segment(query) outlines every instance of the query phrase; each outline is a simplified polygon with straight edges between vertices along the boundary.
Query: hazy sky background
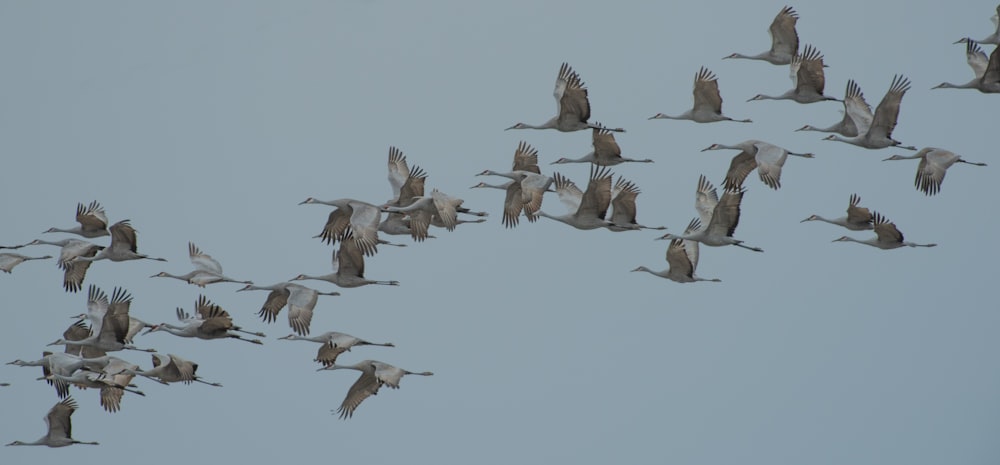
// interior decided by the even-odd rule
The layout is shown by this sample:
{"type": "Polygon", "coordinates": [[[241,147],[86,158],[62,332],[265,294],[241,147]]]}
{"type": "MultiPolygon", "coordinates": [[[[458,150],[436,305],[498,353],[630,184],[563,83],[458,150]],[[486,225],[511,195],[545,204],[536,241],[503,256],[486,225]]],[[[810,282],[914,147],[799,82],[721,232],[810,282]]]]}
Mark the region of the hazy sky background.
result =
{"type": "MultiPolygon", "coordinates": [[[[229,311],[238,325],[268,333],[265,345],[181,339],[161,332],[136,339],[136,344],[198,361],[199,374],[226,387],[171,385],[136,380],[147,397],[126,396],[119,414],[103,412],[95,392],[72,391],[80,406],[73,418],[74,437],[103,444],[62,449],[0,447],[2,463],[89,463],[136,458],[149,465],[178,462],[281,463],[291,460],[382,463],[910,464],[997,464],[1000,426],[999,312],[991,292],[1000,251],[988,238],[998,226],[991,186],[998,182],[995,134],[1000,97],[967,90],[929,90],[943,80],[961,84],[972,78],[959,37],[989,35],[994,2],[851,1],[798,3],[800,44],[813,44],[827,56],[827,93],[841,98],[847,79],[856,79],[874,108],[897,72],[911,78],[894,137],[906,144],[947,148],[990,167],[954,166],[937,196],[928,198],[912,187],[917,162],[880,162],[897,150],[868,151],[793,129],[838,122],[840,103],[744,102],[757,93],[780,94],[791,87],[787,66],[720,58],[734,52],[757,54],[770,46],[767,28],[782,2],[395,2],[373,1],[3,2],[0,6],[0,149],[3,153],[1,246],[29,242],[50,226],[71,227],[77,202],[101,201],[112,222],[129,217],[139,232],[139,250],[170,262],[95,262],[84,283],[132,291],[132,315],[149,322],[173,321],[175,306],[191,310],[200,292],[229,311]],[[734,152],[698,152],[710,144],[762,139],[817,158],[787,160],[779,192],[750,175],[737,236],[767,252],[703,247],[699,275],[724,281],[682,285],[630,270],[640,265],[666,269],[660,232],[579,231],[547,219],[506,231],[500,223],[502,192],[470,189],[483,169],[506,170],[521,139],[538,148],[543,165],[586,185],[587,165],[548,166],[556,158],[589,152],[591,132],[502,131],[518,121],[540,124],[555,114],[552,87],[561,62],[568,62],[589,86],[594,120],[629,130],[617,138],[627,156],[655,158],[655,165],[620,165],[612,170],[640,185],[639,221],[681,231],[694,215],[693,196],[700,173],[719,185],[734,152]],[[389,145],[429,172],[428,186],[465,198],[467,207],[491,212],[487,223],[465,225],[420,244],[394,235],[409,248],[384,247],[366,263],[368,278],[400,280],[402,286],[341,289],[319,281],[312,286],[344,295],[320,298],[311,332],[335,330],[398,346],[354,349],[338,360],[348,365],[369,357],[435,377],[404,377],[400,391],[385,389],[362,404],[349,422],[333,416],[357,372],[315,372],[315,343],[274,340],[291,332],[284,311],[271,326],[255,317],[266,295],[223,283],[204,290],[173,280],[147,278],[159,271],[188,272],[188,240],[222,262],[228,275],[262,284],[329,271],[330,247],[315,239],[331,208],[296,204],[309,196],[385,202],[391,195],[385,172],[389,145]],[[896,223],[910,241],[939,243],[938,248],[883,251],[862,245],[829,242],[840,236],[871,237],[823,223],[798,223],[811,214],[842,216],[852,193],[896,223]],[[678,114],[690,107],[693,75],[704,64],[718,75],[726,113],[754,124],[646,121],[655,112],[678,114]]],[[[86,292],[65,293],[54,260],[24,263],[0,280],[7,322],[0,326],[3,360],[36,359],[86,307],[86,292]]],[[[58,399],[36,369],[0,366],[1,441],[33,440],[44,434],[43,416],[58,399]]],[[[117,353],[149,370],[149,353],[117,353]]],[[[29,255],[59,254],[54,246],[18,250],[29,255]]],[[[562,215],[563,207],[552,195],[542,209],[562,215]]]]}

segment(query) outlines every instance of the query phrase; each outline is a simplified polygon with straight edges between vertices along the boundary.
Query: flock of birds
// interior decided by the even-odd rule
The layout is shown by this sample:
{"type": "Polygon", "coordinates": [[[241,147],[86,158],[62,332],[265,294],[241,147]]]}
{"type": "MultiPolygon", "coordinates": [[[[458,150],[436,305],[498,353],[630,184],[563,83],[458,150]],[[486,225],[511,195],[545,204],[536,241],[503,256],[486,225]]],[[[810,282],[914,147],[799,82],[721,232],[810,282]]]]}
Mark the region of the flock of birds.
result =
{"type": "MultiPolygon", "coordinates": [[[[238,291],[269,291],[258,315],[265,323],[273,323],[284,308],[293,334],[278,339],[320,343],[315,359],[321,370],[353,369],[361,373],[336,411],[344,419],[351,417],[362,402],[385,386],[396,389],[404,375],[430,376],[432,372],[412,372],[374,359],[341,366],[337,357],[357,346],[395,347],[391,342],[372,342],[344,333],[331,331],[309,336],[313,313],[320,296],[337,296],[339,292],[322,292],[294,281],[320,280],[345,289],[371,285],[397,286],[400,282],[365,278],[365,257],[374,257],[380,246],[404,246],[379,237],[383,235],[409,235],[416,243],[431,238],[430,226],[453,231],[462,223],[483,223],[488,213],[467,209],[463,200],[436,189],[425,192],[426,172],[418,166],[410,166],[400,149],[390,147],[387,166],[392,198],[381,204],[346,198],[325,201],[310,197],[300,203],[334,207],[316,238],[334,246],[331,273],[320,276],[300,274],[287,281],[264,286],[226,276],[220,263],[191,242],[187,252],[194,270],[177,275],[163,271],[151,276],[176,279],[201,287],[222,283],[245,284],[238,291]]],[[[186,338],[233,339],[259,345],[264,334],[237,326],[228,312],[201,294],[191,312],[176,308],[177,322],[150,324],[130,314],[131,294],[118,286],[110,294],[89,283],[86,308],[52,345],[65,347],[63,352],[45,351],[39,360],[16,360],[8,364],[42,368],[42,379],[54,387],[60,400],[44,417],[49,431],[35,442],[15,441],[7,445],[45,445],[51,447],[95,443],[72,438],[70,417],[79,406],[69,394],[70,385],[99,391],[99,402],[108,413],[120,410],[124,394],[145,395],[133,382],[138,376],[164,384],[196,382],[221,387],[200,377],[197,362],[133,345],[135,337],[160,332],[186,338]],[[151,352],[152,366],[149,370],[108,353],[127,350],[151,352]]],[[[585,189],[558,172],[542,174],[537,150],[523,140],[515,150],[511,170],[485,170],[478,175],[506,177],[504,184],[479,183],[472,188],[490,188],[505,191],[501,223],[507,228],[518,227],[521,217],[532,223],[543,217],[583,230],[602,228],[617,232],[667,229],[662,226],[647,226],[637,222],[638,185],[620,176],[616,180],[609,167],[625,163],[653,163],[649,160],[624,157],[614,135],[626,131],[592,122],[587,89],[578,74],[565,62],[558,71],[554,92],[558,113],[540,125],[518,123],[506,129],[554,129],[564,132],[592,130],[593,151],[578,159],[559,158],[550,164],[589,163],[590,173],[585,189]],[[556,216],[541,210],[545,193],[555,193],[568,212],[556,216]]],[[[914,155],[893,155],[884,160],[919,160],[915,188],[930,196],[939,193],[947,169],[957,163],[983,166],[942,148],[906,146],[892,137],[904,95],[910,88],[910,80],[897,74],[873,113],[856,81],[848,81],[843,99],[825,94],[824,55],[810,44],[801,48],[795,27],[799,15],[790,7],[784,7],[770,25],[771,49],[756,55],[733,54],[724,58],[758,60],[789,67],[793,88],[777,96],[758,94],[749,100],[791,100],[804,104],[836,100],[843,105],[844,118],[828,128],[806,125],[798,130],[832,133],[823,140],[837,141],[868,149],[900,148],[914,151],[914,155]]],[[[712,144],[703,150],[738,150],[722,180],[722,196],[704,174],[698,178],[695,193],[696,216],[680,234],[668,233],[656,238],[670,241],[666,251],[667,269],[659,272],[643,266],[633,269],[681,283],[721,280],[700,278],[696,273],[701,245],[716,247],[731,245],[757,252],[764,251],[733,236],[739,223],[745,180],[755,169],[762,183],[775,190],[781,188],[781,174],[788,157],[813,158],[811,153],[798,153],[758,139],[732,144],[712,144]]],[[[96,261],[167,260],[138,253],[136,231],[127,219],[110,224],[104,209],[97,201],[76,207],[77,227],[44,231],[81,236],[51,241],[40,239],[3,249],[49,244],[60,248],[57,264],[63,271],[63,289],[72,293],[82,291],[88,268],[96,261]],[[108,237],[111,243],[103,245],[85,240],[108,237]]],[[[834,241],[852,241],[883,249],[935,246],[906,241],[898,228],[882,214],[861,206],[860,196],[851,193],[845,216],[829,219],[815,214],[801,221],[823,221],[854,231],[874,230],[875,237],[861,240],[846,235],[834,241]]],[[[997,31],[982,40],[960,39],[976,78],[964,84],[942,83],[934,88],[972,88],[984,93],[1000,93],[1000,46],[987,56],[979,44],[1000,45],[1000,23],[997,31]]],[[[751,119],[734,119],[723,114],[717,75],[703,66],[694,76],[694,107],[674,117],[660,112],[648,119],[670,119],[709,123],[725,121],[751,123],[751,119]]],[[[0,252],[0,269],[7,273],[24,261],[50,259],[52,255],[36,256],[0,252]]]]}

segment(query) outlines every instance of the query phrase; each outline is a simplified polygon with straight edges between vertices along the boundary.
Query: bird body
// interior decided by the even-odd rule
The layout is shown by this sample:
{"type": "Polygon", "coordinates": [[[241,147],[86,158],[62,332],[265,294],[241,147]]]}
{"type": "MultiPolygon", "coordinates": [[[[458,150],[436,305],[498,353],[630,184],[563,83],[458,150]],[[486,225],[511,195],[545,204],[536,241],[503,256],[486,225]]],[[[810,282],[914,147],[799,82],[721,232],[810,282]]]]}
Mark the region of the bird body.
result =
{"type": "Polygon", "coordinates": [[[12,253],[0,253],[0,271],[10,274],[14,267],[26,261],[35,260],[40,260],[54,258],[48,255],[39,257],[33,257],[12,253]]]}
{"type": "Polygon", "coordinates": [[[33,442],[13,441],[6,446],[35,446],[42,445],[50,447],[62,447],[77,444],[99,445],[97,442],[89,442],[76,440],[71,437],[71,417],[73,413],[78,407],[76,403],[71,397],[67,397],[53,406],[44,418],[47,426],[47,434],[41,438],[33,442]]]}
{"type": "Polygon", "coordinates": [[[570,212],[565,215],[557,216],[548,214],[539,210],[538,215],[564,223],[577,229],[586,230],[612,227],[613,223],[605,218],[606,214],[611,202],[612,174],[604,166],[595,169],[595,165],[591,165],[589,182],[586,191],[582,191],[571,181],[556,172],[553,177],[556,193],[570,212]]]}
{"type": "Polygon", "coordinates": [[[694,104],[692,108],[677,116],[671,116],[663,113],[659,113],[647,119],[663,119],[688,120],[700,123],[709,123],[723,121],[730,121],[748,123],[753,122],[749,119],[734,119],[722,114],[722,99],[719,91],[718,80],[714,73],[702,66],[695,76],[693,91],[694,104]]]}
{"type": "Polygon", "coordinates": [[[189,315],[181,308],[176,308],[176,314],[180,324],[176,325],[165,323],[154,325],[143,334],[160,331],[164,331],[180,337],[196,338],[205,340],[218,339],[236,339],[260,345],[261,341],[257,339],[246,339],[235,332],[241,332],[260,337],[266,337],[263,333],[245,331],[233,324],[231,316],[224,309],[208,300],[204,295],[200,295],[196,303],[194,316],[189,315]]]}
{"type": "Polygon", "coordinates": [[[808,125],[806,125],[796,131],[812,131],[841,134],[846,137],[855,137],[859,135],[859,125],[855,123],[855,118],[863,122],[860,126],[870,127],[873,116],[870,105],[866,102],[859,86],[855,81],[849,80],[846,86],[845,95],[843,102],[844,106],[843,115],[841,121],[832,126],[825,128],[818,128],[808,125]]]}
{"type": "Polygon", "coordinates": [[[195,269],[183,275],[175,275],[165,272],[161,272],[150,277],[167,277],[177,279],[204,288],[206,285],[223,282],[228,282],[248,284],[251,282],[232,279],[224,275],[221,264],[215,259],[209,255],[204,253],[193,243],[189,242],[188,247],[190,260],[195,269]]]}
{"type": "Polygon", "coordinates": [[[52,245],[61,247],[60,254],[57,264],[64,272],[63,288],[69,292],[76,292],[80,290],[86,273],[92,263],[88,261],[76,261],[75,257],[93,257],[104,247],[87,241],[76,239],[64,239],[57,241],[48,241],[37,239],[25,245],[52,245]]]}
{"type": "MultiPolygon", "coordinates": [[[[699,243],[695,241],[689,241],[675,238],[671,240],[666,252],[666,260],[670,266],[667,270],[655,271],[644,266],[640,266],[632,270],[632,272],[642,271],[680,283],[688,283],[701,281],[722,282],[717,278],[708,279],[699,277],[695,274],[699,259],[699,243]]],[[[683,234],[690,234],[696,231],[687,228],[683,234]]]]}
{"type": "Polygon", "coordinates": [[[264,321],[269,323],[274,322],[279,312],[287,305],[289,307],[288,314],[289,324],[295,332],[301,335],[309,334],[309,328],[313,315],[313,311],[320,295],[339,296],[340,292],[322,292],[295,283],[283,282],[267,286],[260,286],[249,284],[237,291],[260,290],[267,290],[271,291],[258,314],[264,321]]]}
{"type": "Polygon", "coordinates": [[[896,146],[910,150],[917,150],[911,146],[904,146],[898,141],[892,138],[892,133],[897,123],[900,104],[905,93],[910,87],[909,79],[897,74],[893,79],[891,86],[877,107],[872,118],[866,121],[866,117],[853,111],[851,107],[847,107],[847,112],[852,118],[859,135],[855,137],[845,138],[833,133],[822,140],[833,140],[847,143],[869,149],[879,149],[896,146]]]}
{"type": "Polygon", "coordinates": [[[728,59],[748,59],[765,61],[775,65],[787,65],[791,63],[793,58],[798,52],[799,39],[795,27],[799,16],[792,7],[785,6],[775,17],[770,26],[768,31],[771,37],[772,45],[770,49],[759,54],[750,56],[734,53],[723,58],[728,59]]]}
{"type": "Polygon", "coordinates": [[[98,202],[94,201],[85,206],[83,203],[78,203],[76,214],[76,220],[80,225],[70,229],[53,228],[48,229],[43,233],[50,233],[59,232],[76,234],[86,238],[93,238],[111,235],[108,229],[108,220],[105,212],[102,206],[98,202]]]}
{"type": "Polygon", "coordinates": [[[342,419],[350,418],[362,401],[371,396],[376,394],[381,386],[386,385],[393,389],[398,389],[401,378],[408,374],[424,376],[432,376],[432,372],[410,372],[383,362],[372,360],[365,360],[353,365],[339,365],[333,364],[316,370],[324,370],[350,369],[361,371],[361,375],[349,389],[342,404],[336,411],[342,419]]]}
{"type": "Polygon", "coordinates": [[[346,198],[324,201],[310,197],[299,204],[321,204],[338,207],[329,216],[327,222],[319,236],[330,245],[343,238],[348,227],[350,227],[364,255],[371,256],[376,252],[379,241],[377,233],[379,224],[381,220],[381,212],[378,206],[354,199],[346,198]]]}
{"type": "Polygon", "coordinates": [[[946,82],[944,82],[931,89],[943,88],[975,89],[983,93],[1000,93],[1000,51],[1000,46],[996,47],[988,58],[976,41],[967,40],[966,55],[968,64],[972,69],[974,73],[974,78],[967,83],[958,85],[946,82]]]}
{"type": "Polygon", "coordinates": [[[594,150],[580,158],[572,159],[563,157],[551,163],[554,164],[579,163],[590,163],[601,166],[614,166],[625,162],[653,163],[654,161],[650,159],[634,159],[621,156],[622,152],[614,137],[613,133],[609,130],[604,128],[593,129],[592,142],[594,150]]]}
{"type": "Polygon", "coordinates": [[[390,347],[395,347],[394,343],[375,343],[367,341],[345,333],[335,332],[330,331],[316,336],[308,337],[291,334],[287,336],[279,338],[285,340],[302,340],[320,343],[322,344],[317,353],[317,357],[313,360],[327,366],[335,364],[337,358],[342,352],[350,351],[352,347],[368,345],[390,347]]]}
{"type": "Polygon", "coordinates": [[[828,219],[817,215],[812,215],[800,222],[813,221],[820,221],[841,226],[853,231],[870,230],[874,228],[872,214],[868,208],[860,207],[860,197],[856,194],[852,194],[850,200],[846,216],[832,219],[828,219]]]}
{"type": "Polygon", "coordinates": [[[341,240],[340,247],[332,252],[332,264],[333,272],[325,275],[315,276],[301,274],[292,279],[292,281],[309,279],[326,281],[343,288],[352,288],[367,285],[399,285],[399,281],[383,281],[371,280],[364,277],[364,257],[355,239],[348,233],[347,237],[341,240]]]}
{"type": "Polygon", "coordinates": [[[702,220],[698,218],[693,219],[689,224],[682,235],[667,233],[656,240],[670,240],[679,239],[685,241],[696,241],[708,246],[716,247],[728,245],[733,245],[758,252],[763,252],[761,248],[746,246],[742,240],[735,239],[733,235],[738,224],[740,216],[740,206],[746,190],[740,186],[737,190],[727,189],[721,199],[716,200],[715,188],[701,175],[696,194],[696,208],[702,218],[708,218],[707,227],[702,228],[702,220]],[[711,209],[711,217],[706,213],[711,209]]]}
{"type": "Polygon", "coordinates": [[[59,339],[48,345],[87,346],[106,352],[124,350],[122,349],[156,352],[152,349],[140,349],[132,345],[129,340],[129,333],[132,328],[129,313],[132,297],[127,291],[121,288],[115,288],[110,302],[105,293],[91,284],[88,295],[88,317],[93,319],[90,336],[80,340],[59,339]]]}
{"type": "Polygon", "coordinates": [[[804,104],[826,101],[838,101],[838,99],[823,94],[825,87],[825,78],[823,56],[818,50],[807,44],[803,54],[795,54],[790,66],[790,76],[793,83],[793,88],[778,96],[773,96],[758,94],[747,101],[762,100],[792,100],[804,104]]]}
{"type": "Polygon", "coordinates": [[[116,262],[132,260],[145,259],[160,261],[168,261],[163,258],[151,257],[147,255],[137,253],[137,236],[136,231],[127,219],[116,223],[109,228],[112,237],[110,245],[102,249],[96,254],[90,257],[84,256],[78,256],[74,258],[74,262],[87,261],[95,261],[105,259],[116,262]]]}
{"type": "Polygon", "coordinates": [[[783,167],[789,155],[805,158],[814,158],[814,154],[792,152],[779,146],[758,140],[748,140],[733,145],[713,144],[701,151],[729,149],[742,151],[733,158],[726,176],[724,186],[726,190],[738,190],[750,172],[756,169],[762,182],[769,187],[776,190],[780,188],[780,179],[783,167]]]}
{"type": "Polygon", "coordinates": [[[915,187],[927,195],[935,195],[940,191],[947,169],[956,163],[960,163],[977,166],[987,166],[983,163],[966,161],[953,152],[943,149],[931,147],[927,147],[910,156],[894,155],[882,161],[920,159],[914,183],[915,187]]]}
{"type": "Polygon", "coordinates": [[[876,234],[875,238],[863,240],[858,240],[845,235],[832,242],[855,242],[860,243],[885,250],[890,250],[906,246],[911,247],[935,247],[937,244],[921,244],[905,241],[903,235],[894,224],[878,213],[874,211],[873,216],[874,230],[876,234]]]}
{"type": "MultiPolygon", "coordinates": [[[[518,123],[506,129],[555,129],[562,132],[571,132],[586,129],[603,129],[601,125],[588,123],[591,111],[588,96],[588,92],[579,76],[567,63],[563,63],[558,74],[553,94],[557,103],[557,115],[540,125],[533,125],[522,123],[518,123]]],[[[617,132],[625,132],[623,128],[607,129],[617,132]]]]}

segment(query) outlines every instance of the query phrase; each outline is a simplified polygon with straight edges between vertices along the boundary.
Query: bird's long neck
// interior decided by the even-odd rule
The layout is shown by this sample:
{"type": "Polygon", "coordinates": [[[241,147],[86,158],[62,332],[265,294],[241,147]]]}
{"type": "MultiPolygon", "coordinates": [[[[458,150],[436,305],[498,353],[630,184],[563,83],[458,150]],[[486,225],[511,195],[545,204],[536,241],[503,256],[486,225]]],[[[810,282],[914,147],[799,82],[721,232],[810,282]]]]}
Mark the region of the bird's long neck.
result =
{"type": "Polygon", "coordinates": [[[847,225],[846,217],[833,219],[824,218],[824,217],[816,215],[815,219],[820,221],[825,222],[836,225],[843,226],[847,225]]]}
{"type": "Polygon", "coordinates": [[[566,158],[562,158],[552,163],[555,164],[578,163],[591,163],[595,161],[595,152],[592,151],[582,157],[574,159],[566,158]]]}
{"type": "Polygon", "coordinates": [[[678,116],[669,115],[660,113],[649,119],[659,119],[682,120],[693,120],[693,110],[689,110],[678,116]]]}
{"type": "Polygon", "coordinates": [[[194,272],[189,273],[185,275],[175,275],[165,272],[163,272],[153,277],[167,277],[176,279],[186,281],[191,278],[194,274],[194,272]]]}
{"type": "Polygon", "coordinates": [[[979,79],[975,79],[964,84],[958,84],[958,85],[946,82],[944,82],[934,87],[934,89],[941,88],[964,89],[976,88],[978,83],[979,83],[979,79]]]}
{"type": "Polygon", "coordinates": [[[57,246],[61,247],[65,246],[68,242],[67,240],[57,241],[48,241],[40,239],[38,239],[32,242],[35,244],[40,244],[57,246]]]}
{"type": "Polygon", "coordinates": [[[47,441],[48,437],[44,435],[43,437],[33,442],[14,441],[7,446],[39,446],[48,445],[47,441]]]}
{"type": "Polygon", "coordinates": [[[833,134],[824,139],[829,140],[838,141],[858,146],[863,146],[862,142],[861,137],[855,138],[846,138],[839,136],[841,135],[833,134]]]}
{"type": "Polygon", "coordinates": [[[569,218],[572,216],[570,215],[557,216],[548,214],[540,210],[535,213],[536,216],[540,216],[544,217],[564,223],[570,224],[569,218]]]}
{"type": "Polygon", "coordinates": [[[80,227],[76,227],[67,229],[57,228],[54,227],[44,232],[47,233],[67,233],[78,234],[83,231],[80,227]]]}
{"type": "Polygon", "coordinates": [[[655,271],[644,266],[640,266],[634,271],[643,271],[656,276],[665,278],[670,270],[655,271]]]}

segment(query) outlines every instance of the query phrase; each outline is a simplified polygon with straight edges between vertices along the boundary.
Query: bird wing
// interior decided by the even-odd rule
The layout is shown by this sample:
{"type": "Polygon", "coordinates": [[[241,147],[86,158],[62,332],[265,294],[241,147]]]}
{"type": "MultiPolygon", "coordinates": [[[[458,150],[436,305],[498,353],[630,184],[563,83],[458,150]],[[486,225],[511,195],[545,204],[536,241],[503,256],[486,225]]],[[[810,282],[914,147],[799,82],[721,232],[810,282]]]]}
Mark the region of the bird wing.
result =
{"type": "Polygon", "coordinates": [[[393,194],[393,200],[388,203],[396,202],[400,197],[401,189],[407,179],[409,171],[405,155],[397,148],[390,146],[388,156],[388,178],[393,194]]]}
{"type": "MultiPolygon", "coordinates": [[[[683,240],[682,243],[684,250],[687,255],[692,267],[692,274],[694,273],[698,266],[700,251],[699,243],[697,241],[683,240]]],[[[701,229],[701,224],[696,220],[691,222],[684,232],[685,235],[696,233],[701,229]]]]}
{"type": "Polygon", "coordinates": [[[410,205],[415,202],[415,197],[420,197],[424,196],[425,190],[425,182],[428,175],[418,166],[413,166],[410,170],[404,183],[401,188],[396,205],[399,207],[405,207],[410,205]]]}
{"type": "Polygon", "coordinates": [[[760,179],[768,186],[777,190],[780,186],[780,177],[782,168],[787,158],[787,151],[778,146],[764,142],[759,142],[755,144],[757,151],[755,158],[760,179]]]}
{"type": "Polygon", "coordinates": [[[453,231],[457,225],[457,216],[456,207],[461,206],[462,200],[447,195],[434,188],[431,194],[431,198],[437,211],[437,215],[449,231],[453,231]]]}
{"type": "Polygon", "coordinates": [[[862,135],[867,133],[872,124],[873,116],[870,105],[867,103],[859,86],[854,80],[849,80],[846,87],[844,102],[845,114],[845,118],[849,118],[856,131],[856,135],[862,135]]]}
{"type": "Polygon", "coordinates": [[[638,188],[633,182],[627,181],[620,176],[614,187],[615,191],[617,192],[612,201],[612,222],[618,225],[624,226],[636,224],[636,200],[641,191],[638,188]]]}
{"type": "Polygon", "coordinates": [[[221,264],[211,256],[202,252],[196,245],[189,241],[189,259],[196,269],[221,275],[223,271],[221,264]]]}
{"type": "Polygon", "coordinates": [[[553,178],[556,192],[560,200],[566,207],[570,213],[574,213],[578,211],[584,193],[571,181],[558,173],[554,173],[553,178]]]}
{"type": "Polygon", "coordinates": [[[74,399],[69,396],[52,407],[45,418],[48,429],[47,437],[51,440],[58,440],[72,438],[71,427],[71,422],[70,418],[73,413],[78,407],[74,399]]]}
{"type": "Polygon", "coordinates": [[[906,78],[900,75],[896,75],[889,89],[875,110],[872,126],[869,130],[869,134],[879,139],[884,138],[891,139],[892,132],[896,126],[901,100],[906,91],[910,88],[910,81],[906,78]]]}
{"type": "Polygon", "coordinates": [[[874,215],[874,230],[877,236],[879,242],[888,243],[901,243],[903,240],[903,235],[897,228],[895,224],[889,221],[879,213],[875,212],[874,215]]]}
{"type": "Polygon", "coordinates": [[[353,210],[350,219],[350,224],[356,241],[364,254],[370,256],[375,254],[378,240],[377,231],[378,225],[381,220],[381,210],[377,207],[367,203],[356,201],[352,201],[350,204],[353,210]]]}
{"type": "Polygon", "coordinates": [[[981,83],[989,85],[1000,85],[1000,46],[994,48],[989,57],[988,63],[981,79],[981,83]]]}
{"type": "Polygon", "coordinates": [[[290,293],[286,288],[280,288],[271,291],[262,307],[258,313],[258,316],[268,323],[274,322],[281,309],[284,308],[288,300],[290,293]]]}
{"type": "Polygon", "coordinates": [[[337,264],[336,273],[343,276],[354,276],[363,278],[364,270],[364,260],[363,255],[356,242],[353,236],[348,236],[341,244],[339,248],[335,253],[337,264]]]}
{"type": "Polygon", "coordinates": [[[859,206],[861,198],[856,194],[852,194],[851,196],[849,205],[847,209],[847,222],[858,225],[871,225],[873,220],[872,214],[868,208],[860,207],[859,206]]]}
{"type": "Polygon", "coordinates": [[[104,316],[99,334],[99,341],[124,343],[127,337],[130,325],[129,312],[130,305],[133,299],[131,295],[124,288],[114,288],[112,297],[107,311],[104,316]]]}
{"type": "Polygon", "coordinates": [[[751,153],[743,150],[732,159],[724,181],[724,189],[727,191],[738,190],[742,188],[743,183],[748,175],[757,167],[757,163],[755,153],[751,153]]]}
{"type": "Polygon", "coordinates": [[[330,366],[334,364],[338,356],[347,350],[347,348],[337,346],[332,341],[328,341],[322,345],[318,350],[317,355],[314,361],[318,362],[326,366],[330,366]]]}
{"type": "Polygon", "coordinates": [[[915,182],[917,189],[922,191],[928,195],[933,195],[939,192],[948,167],[956,162],[959,157],[953,153],[945,150],[931,148],[927,148],[918,166],[915,182]]]}
{"type": "Polygon", "coordinates": [[[594,165],[591,165],[591,174],[587,189],[583,194],[579,208],[576,213],[578,215],[584,215],[593,216],[603,220],[610,205],[612,182],[612,174],[607,168],[603,167],[596,169],[594,165]]]}
{"type": "Polygon", "coordinates": [[[590,117],[590,107],[588,97],[588,92],[578,74],[571,69],[564,63],[564,69],[566,72],[566,85],[559,103],[559,112],[558,117],[560,122],[570,123],[587,122],[590,117]]]}
{"type": "Polygon", "coordinates": [[[534,215],[541,207],[543,200],[544,194],[553,183],[553,178],[544,175],[532,173],[526,173],[525,177],[520,182],[520,190],[522,197],[521,201],[526,215],[529,221],[535,221],[538,217],[534,215]]]}
{"type": "Polygon", "coordinates": [[[966,44],[966,52],[967,62],[974,72],[976,78],[981,79],[986,71],[988,65],[989,59],[978,44],[972,40],[968,40],[966,44]]]}
{"type": "MultiPolygon", "coordinates": [[[[72,261],[67,263],[64,268],[64,278],[63,286],[66,291],[71,292],[78,292],[81,288],[87,271],[93,262],[89,261],[72,261]]],[[[94,257],[99,251],[105,248],[102,246],[92,245],[89,250],[78,255],[82,257],[94,257]]]]}
{"type": "Polygon", "coordinates": [[[350,418],[359,405],[369,396],[377,394],[380,384],[374,373],[374,369],[363,370],[361,375],[350,388],[341,405],[337,411],[342,419],[350,418]]]}
{"type": "Polygon", "coordinates": [[[734,233],[739,221],[740,213],[740,206],[745,190],[741,188],[739,191],[726,190],[715,209],[711,221],[707,227],[708,234],[714,236],[727,236],[731,237],[734,233]]]}
{"type": "Polygon", "coordinates": [[[685,276],[689,278],[693,277],[694,268],[686,251],[684,243],[689,241],[685,241],[681,239],[672,239],[666,253],[666,260],[669,264],[669,273],[677,275],[685,276]]]}
{"type": "Polygon", "coordinates": [[[169,357],[169,362],[164,369],[164,374],[161,378],[166,377],[173,380],[189,384],[195,379],[195,375],[197,368],[197,364],[183,359],[171,354],[169,357]]]}
{"type": "Polygon", "coordinates": [[[695,77],[693,91],[694,104],[693,109],[695,113],[702,112],[710,112],[716,114],[721,114],[722,100],[719,90],[717,79],[713,72],[702,66],[695,77]]]}
{"type": "Polygon", "coordinates": [[[78,204],[76,216],[76,220],[81,226],[81,230],[90,232],[103,231],[107,229],[108,221],[103,207],[97,201],[93,201],[86,207],[81,203],[78,204]]]}
{"type": "Polygon", "coordinates": [[[540,174],[540,169],[538,166],[538,154],[537,150],[522,140],[515,151],[512,171],[525,171],[540,174]]]}
{"type": "Polygon", "coordinates": [[[128,250],[137,254],[137,238],[136,231],[131,225],[128,219],[117,222],[109,228],[112,238],[110,246],[113,250],[128,250]]]}
{"type": "MultiPolygon", "coordinates": [[[[600,128],[592,130],[592,142],[594,149],[594,157],[597,162],[613,162],[621,157],[621,150],[612,132],[606,129],[600,128]]],[[[596,125],[601,126],[601,123],[595,122],[596,125]]]]}
{"type": "Polygon", "coordinates": [[[715,207],[718,203],[718,197],[716,189],[708,180],[704,175],[700,175],[698,183],[695,201],[695,207],[699,214],[700,220],[702,224],[709,224],[715,207]]]}
{"type": "MultiPolygon", "coordinates": [[[[523,199],[521,182],[513,181],[507,185],[502,220],[502,224],[507,228],[514,228],[519,222],[519,218],[523,208],[524,203],[523,199]]],[[[530,213],[528,218],[531,218],[530,213]]]]}
{"type": "Polygon", "coordinates": [[[318,291],[307,287],[295,284],[290,284],[286,287],[289,291],[288,304],[289,309],[288,316],[289,324],[295,332],[301,335],[308,335],[314,308],[318,300],[318,291]]]}
{"type": "Polygon", "coordinates": [[[350,224],[350,220],[351,214],[345,209],[337,208],[329,214],[327,221],[318,237],[324,242],[328,244],[332,244],[341,238],[344,231],[350,224]]]}
{"type": "Polygon", "coordinates": [[[797,53],[799,44],[799,39],[795,28],[798,17],[798,15],[791,6],[786,6],[776,15],[769,28],[769,33],[772,39],[771,54],[788,56],[791,57],[797,53]]]}
{"type": "Polygon", "coordinates": [[[802,55],[796,55],[796,59],[802,61],[797,71],[796,89],[797,93],[812,92],[822,95],[825,87],[825,80],[823,56],[819,51],[812,46],[807,44],[802,55]]]}

